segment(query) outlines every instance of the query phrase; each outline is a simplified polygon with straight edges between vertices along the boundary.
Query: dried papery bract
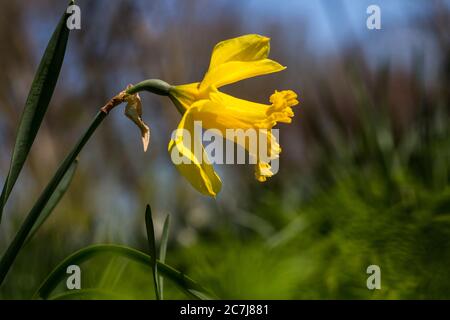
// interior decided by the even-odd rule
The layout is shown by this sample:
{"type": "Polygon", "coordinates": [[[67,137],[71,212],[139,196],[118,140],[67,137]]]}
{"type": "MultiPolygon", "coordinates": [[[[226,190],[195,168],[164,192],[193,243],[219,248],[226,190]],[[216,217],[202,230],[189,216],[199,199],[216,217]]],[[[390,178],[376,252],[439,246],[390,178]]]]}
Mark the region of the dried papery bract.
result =
{"type": "Polygon", "coordinates": [[[141,134],[144,151],[146,153],[150,140],[150,130],[148,126],[144,122],[142,119],[142,108],[141,99],[138,93],[126,95],[125,99],[127,102],[125,109],[125,114],[139,129],[141,134]]]}

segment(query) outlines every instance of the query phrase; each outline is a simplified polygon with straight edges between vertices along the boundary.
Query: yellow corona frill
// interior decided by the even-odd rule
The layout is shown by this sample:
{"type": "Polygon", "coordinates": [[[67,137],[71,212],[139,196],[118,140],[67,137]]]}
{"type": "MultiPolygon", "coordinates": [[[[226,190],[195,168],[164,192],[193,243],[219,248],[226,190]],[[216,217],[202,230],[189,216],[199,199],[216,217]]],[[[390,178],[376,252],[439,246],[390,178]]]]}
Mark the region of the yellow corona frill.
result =
{"type": "MultiPolygon", "coordinates": [[[[298,104],[296,93],[290,90],[276,91],[269,97],[270,104],[262,104],[240,99],[221,92],[217,89],[222,86],[253,77],[278,72],[286,68],[268,57],[270,46],[270,38],[258,35],[252,34],[235,38],[218,43],[213,50],[209,68],[202,81],[185,85],[171,86],[169,96],[183,115],[178,127],[179,131],[194,132],[194,121],[201,121],[203,129],[218,129],[225,138],[226,129],[257,129],[265,134],[269,159],[276,159],[282,150],[270,130],[279,122],[290,123],[294,114],[291,107],[298,104]]],[[[215,197],[221,188],[221,180],[214,170],[202,146],[201,141],[195,140],[195,134],[190,134],[191,141],[186,141],[187,137],[180,133],[175,135],[169,144],[169,152],[177,151],[181,156],[187,158],[189,162],[176,164],[178,169],[197,190],[206,195],[215,197]],[[198,154],[194,150],[194,146],[198,146],[202,151],[198,154]]],[[[256,180],[263,181],[273,175],[269,162],[253,153],[257,160],[255,170],[256,180]]],[[[251,150],[245,143],[241,144],[251,154],[251,150]]]]}

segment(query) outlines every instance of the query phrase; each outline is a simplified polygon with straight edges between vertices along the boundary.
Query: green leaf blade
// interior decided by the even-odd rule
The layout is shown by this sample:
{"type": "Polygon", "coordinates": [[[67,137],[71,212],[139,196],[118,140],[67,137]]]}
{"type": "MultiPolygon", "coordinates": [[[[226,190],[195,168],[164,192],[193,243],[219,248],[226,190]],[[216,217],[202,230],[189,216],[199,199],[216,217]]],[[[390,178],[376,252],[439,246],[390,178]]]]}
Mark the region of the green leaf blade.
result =
{"type": "Polygon", "coordinates": [[[90,125],[73,148],[60,165],[58,169],[37,200],[30,211],[10,244],[3,255],[0,261],[0,287],[3,282],[18,254],[28,237],[30,232],[49,202],[53,194],[68,171],[78,155],[107,115],[104,111],[99,111],[90,125]]]}
{"type": "MultiPolygon", "coordinates": [[[[170,221],[170,215],[167,215],[167,216],[164,223],[159,253],[159,260],[161,263],[165,263],[166,254],[169,235],[170,221]]],[[[163,300],[164,290],[163,285],[163,281],[164,281],[162,276],[158,276],[158,283],[160,291],[160,296],[161,300],[163,300]]]]}
{"type": "MultiPolygon", "coordinates": [[[[119,245],[107,244],[98,244],[83,248],[72,254],[62,261],[47,277],[35,293],[34,298],[41,299],[48,299],[53,291],[61,281],[65,281],[67,275],[66,270],[69,265],[78,265],[95,257],[102,254],[111,254],[124,257],[147,267],[151,265],[152,258],[146,254],[142,252],[129,247],[119,245]]],[[[169,279],[188,295],[197,299],[216,299],[209,291],[205,289],[199,284],[183,273],[164,263],[157,261],[158,268],[162,276],[169,279]]]]}
{"type": "Polygon", "coordinates": [[[71,165],[61,181],[58,185],[56,189],[52,194],[50,198],[41,213],[39,217],[33,226],[27,238],[26,243],[30,241],[38,230],[47,219],[53,211],[64,195],[69,187],[75,174],[76,170],[78,166],[78,162],[76,159],[71,165]]]}
{"type": "Polygon", "coordinates": [[[145,217],[147,235],[149,246],[151,262],[154,283],[155,293],[157,300],[161,299],[160,295],[160,291],[158,283],[158,275],[156,255],[156,243],[155,239],[154,226],[151,211],[150,205],[147,204],[146,208],[145,217]]]}
{"type": "MultiPolygon", "coordinates": [[[[49,42],[41,60],[30,89],[20,121],[12,154],[10,166],[0,198],[0,223],[4,207],[6,203],[28,155],[47,110],[56,85],[64,58],[68,40],[69,32],[66,23],[69,14],[65,12],[59,22],[49,42]]],[[[72,0],[70,4],[74,4],[72,0]]]]}

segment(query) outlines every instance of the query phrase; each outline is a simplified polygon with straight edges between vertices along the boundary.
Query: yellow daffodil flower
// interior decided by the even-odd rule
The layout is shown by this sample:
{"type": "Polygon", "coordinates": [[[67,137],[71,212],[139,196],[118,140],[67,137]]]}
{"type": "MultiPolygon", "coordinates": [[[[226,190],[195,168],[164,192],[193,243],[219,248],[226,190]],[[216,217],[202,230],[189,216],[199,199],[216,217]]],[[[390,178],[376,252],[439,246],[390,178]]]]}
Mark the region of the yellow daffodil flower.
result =
{"type": "MultiPolygon", "coordinates": [[[[221,188],[221,180],[214,170],[202,146],[201,141],[195,140],[194,129],[194,121],[201,121],[203,129],[218,129],[225,138],[225,129],[256,129],[266,132],[265,136],[268,146],[269,159],[277,159],[282,150],[270,130],[279,122],[290,123],[294,114],[291,107],[298,104],[297,95],[292,90],[278,91],[271,95],[269,100],[271,104],[262,104],[236,98],[219,91],[218,88],[244,79],[281,71],[286,68],[275,61],[268,59],[270,44],[270,38],[254,34],[250,34],[220,42],[214,47],[208,71],[201,82],[171,87],[169,93],[171,99],[183,115],[178,127],[179,131],[186,130],[191,133],[191,141],[186,141],[186,137],[179,133],[170,141],[168,149],[170,153],[175,150],[183,157],[187,158],[190,162],[177,164],[178,169],[197,190],[206,195],[215,197],[221,188]],[[201,151],[199,155],[194,152],[194,146],[200,146],[201,151]]],[[[271,167],[266,159],[261,159],[258,154],[253,154],[257,160],[255,171],[255,176],[258,181],[264,181],[273,174],[271,167]]],[[[240,143],[250,153],[247,143],[240,143]]]]}

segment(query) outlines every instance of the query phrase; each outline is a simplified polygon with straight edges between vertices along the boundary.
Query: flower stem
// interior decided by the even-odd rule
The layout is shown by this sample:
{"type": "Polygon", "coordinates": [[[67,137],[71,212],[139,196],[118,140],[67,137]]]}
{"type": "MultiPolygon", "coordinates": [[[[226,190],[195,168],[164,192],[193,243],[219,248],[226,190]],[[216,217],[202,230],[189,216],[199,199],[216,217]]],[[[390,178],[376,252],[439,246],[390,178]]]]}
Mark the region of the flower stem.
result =
{"type": "Polygon", "coordinates": [[[147,79],[132,86],[125,91],[128,94],[133,94],[142,91],[147,91],[155,94],[164,96],[168,96],[171,87],[172,86],[167,83],[159,79],[147,79]]]}
{"type": "Polygon", "coordinates": [[[71,151],[64,160],[28,214],[15,236],[13,240],[0,260],[0,286],[1,286],[8,272],[29,235],[32,229],[52,195],[76,158],[87,142],[100,124],[114,107],[124,102],[127,95],[133,94],[145,90],[160,95],[169,95],[170,85],[163,81],[158,79],[150,79],[141,82],[119,93],[104,105],[100,110],[88,128],[71,151]]]}
{"type": "Polygon", "coordinates": [[[55,190],[69,168],[87,142],[100,124],[104,120],[108,113],[102,110],[100,110],[88,128],[71,151],[64,160],[36,202],[23,223],[9,246],[3,256],[0,262],[0,285],[2,284],[10,268],[27,238],[32,228],[55,190]]]}

